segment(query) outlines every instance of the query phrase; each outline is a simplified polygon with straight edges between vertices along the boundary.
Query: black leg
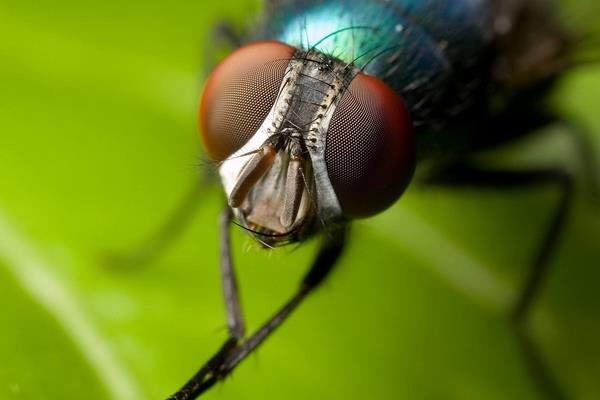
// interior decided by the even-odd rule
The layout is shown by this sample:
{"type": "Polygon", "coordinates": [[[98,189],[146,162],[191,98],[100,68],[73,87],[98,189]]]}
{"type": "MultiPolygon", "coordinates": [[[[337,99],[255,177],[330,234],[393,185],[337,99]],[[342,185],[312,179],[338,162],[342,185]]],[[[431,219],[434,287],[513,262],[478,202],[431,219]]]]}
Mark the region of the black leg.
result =
{"type": "Polygon", "coordinates": [[[222,379],[232,372],[234,368],[262,343],[291,313],[325,278],[332,269],[341,254],[345,244],[347,227],[340,228],[325,238],[316,258],[307,274],[302,281],[297,291],[288,302],[281,307],[268,321],[249,338],[242,340],[244,326],[240,310],[238,294],[231,260],[229,227],[231,219],[230,211],[226,210],[221,220],[222,237],[221,235],[222,246],[221,259],[223,281],[228,317],[229,337],[213,357],[177,392],[171,396],[168,400],[186,400],[195,399],[214,385],[217,381],[222,379]]]}
{"type": "Polygon", "coordinates": [[[134,247],[123,252],[109,255],[107,259],[109,265],[121,269],[130,269],[146,265],[161,256],[188,226],[193,219],[194,214],[201,203],[202,194],[216,181],[216,173],[213,163],[207,160],[206,156],[202,156],[199,164],[200,170],[200,177],[190,184],[189,188],[160,226],[134,247]]]}
{"type": "Polygon", "coordinates": [[[232,353],[225,364],[223,371],[227,374],[233,370],[236,366],[254,350],[277,328],[302,301],[305,297],[317,287],[328,275],[335,265],[343,250],[345,245],[347,232],[347,227],[344,227],[330,233],[325,239],[314,262],[302,281],[297,291],[291,299],[257,331],[232,353]]]}
{"type": "Polygon", "coordinates": [[[222,283],[227,315],[227,322],[230,338],[237,340],[241,340],[245,334],[245,325],[243,316],[241,310],[238,287],[232,260],[231,253],[230,233],[229,230],[232,218],[232,212],[227,206],[222,213],[220,223],[221,239],[221,251],[220,258],[222,283]]]}
{"type": "Polygon", "coordinates": [[[224,43],[226,43],[232,46],[237,47],[241,46],[243,42],[241,35],[231,23],[226,21],[221,21],[215,25],[215,30],[214,37],[224,43]]]}
{"type": "Polygon", "coordinates": [[[206,78],[212,71],[220,60],[229,53],[243,44],[243,37],[239,30],[229,21],[221,21],[214,24],[208,33],[204,42],[204,49],[201,62],[201,68],[199,76],[206,78]]]}
{"type": "Polygon", "coordinates": [[[109,264],[118,268],[123,269],[138,267],[147,264],[161,255],[174,241],[183,231],[187,227],[199,205],[202,192],[206,189],[206,184],[200,181],[196,181],[190,187],[188,191],[182,198],[180,202],[159,228],[132,249],[121,253],[109,255],[108,260],[109,264]]]}
{"type": "Polygon", "coordinates": [[[585,131],[575,124],[570,121],[564,120],[559,120],[565,128],[564,130],[569,136],[573,143],[575,151],[580,159],[582,169],[584,186],[588,189],[591,199],[596,205],[600,205],[600,165],[594,147],[585,131]]]}
{"type": "Polygon", "coordinates": [[[573,191],[573,184],[570,175],[560,171],[548,171],[548,175],[544,179],[553,181],[560,189],[560,199],[552,216],[537,252],[534,256],[529,273],[519,297],[512,308],[512,320],[522,351],[533,377],[541,391],[544,398],[549,399],[567,399],[560,386],[545,363],[536,345],[528,334],[526,325],[528,316],[531,311],[533,304],[543,285],[548,272],[551,256],[558,243],[565,226],[566,220],[572,203],[573,191]]]}
{"type": "Polygon", "coordinates": [[[533,305],[542,288],[548,273],[550,259],[564,229],[567,216],[572,202],[573,188],[573,182],[571,176],[563,170],[557,169],[551,169],[520,171],[509,171],[487,170],[467,164],[461,164],[452,167],[432,177],[429,183],[459,186],[469,186],[493,188],[505,188],[547,183],[556,185],[560,190],[560,199],[545,231],[543,237],[531,263],[531,268],[521,291],[512,308],[510,318],[511,323],[514,328],[527,365],[544,399],[565,399],[566,397],[552,375],[536,345],[528,335],[526,324],[533,305]]]}

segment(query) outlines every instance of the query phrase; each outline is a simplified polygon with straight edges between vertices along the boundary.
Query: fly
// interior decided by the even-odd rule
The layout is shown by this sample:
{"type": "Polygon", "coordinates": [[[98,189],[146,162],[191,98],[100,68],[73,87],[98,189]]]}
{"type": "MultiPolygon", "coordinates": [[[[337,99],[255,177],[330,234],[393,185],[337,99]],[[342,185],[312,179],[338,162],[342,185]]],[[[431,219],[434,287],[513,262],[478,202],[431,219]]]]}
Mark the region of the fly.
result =
{"type": "Polygon", "coordinates": [[[535,380],[544,398],[561,398],[565,396],[522,327],[539,289],[553,248],[563,229],[571,202],[573,185],[571,175],[559,168],[502,171],[478,164],[470,156],[476,151],[518,138],[557,119],[540,101],[556,79],[577,62],[572,56],[572,40],[556,22],[543,0],[376,0],[296,1],[271,0],[251,42],[241,46],[219,64],[206,81],[200,108],[201,134],[207,153],[217,164],[227,203],[221,219],[221,264],[229,338],[215,354],[171,399],[194,399],[225,377],[267,338],[326,277],[343,251],[350,221],[377,214],[396,202],[412,179],[416,166],[425,168],[427,183],[500,188],[552,182],[560,191],[560,200],[532,263],[529,276],[511,312],[511,319],[535,380]],[[265,247],[283,246],[320,235],[322,246],[295,294],[259,329],[247,337],[230,253],[229,228],[233,222],[249,232],[265,247]]]}

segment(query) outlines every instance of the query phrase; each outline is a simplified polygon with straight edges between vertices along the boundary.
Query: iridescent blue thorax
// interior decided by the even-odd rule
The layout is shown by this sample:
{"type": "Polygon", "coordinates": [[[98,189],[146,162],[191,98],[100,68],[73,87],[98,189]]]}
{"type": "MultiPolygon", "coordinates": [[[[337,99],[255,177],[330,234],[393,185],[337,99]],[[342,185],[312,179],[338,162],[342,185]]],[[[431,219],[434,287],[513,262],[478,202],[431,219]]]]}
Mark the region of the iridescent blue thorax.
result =
{"type": "Polygon", "coordinates": [[[476,90],[481,77],[471,72],[476,69],[479,74],[481,64],[486,62],[485,57],[487,47],[493,39],[492,20],[489,0],[382,0],[288,1],[279,2],[268,11],[262,27],[257,31],[257,37],[275,39],[300,48],[314,48],[343,61],[354,64],[366,73],[377,77],[385,82],[405,100],[417,125],[433,125],[439,119],[456,112],[455,108],[465,99],[472,98],[470,91],[476,90]]]}

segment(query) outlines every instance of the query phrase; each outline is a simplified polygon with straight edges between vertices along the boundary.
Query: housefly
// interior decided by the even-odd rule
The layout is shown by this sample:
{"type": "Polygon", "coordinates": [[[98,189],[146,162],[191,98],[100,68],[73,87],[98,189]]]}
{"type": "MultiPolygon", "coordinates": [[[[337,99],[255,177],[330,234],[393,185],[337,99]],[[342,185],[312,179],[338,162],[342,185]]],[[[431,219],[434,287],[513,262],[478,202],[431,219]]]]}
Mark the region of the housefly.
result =
{"type": "Polygon", "coordinates": [[[263,342],[328,275],[343,250],[350,221],[378,214],[397,201],[413,178],[416,167],[427,166],[424,180],[430,183],[485,187],[509,187],[547,183],[556,185],[561,196],[532,263],[529,275],[510,315],[534,379],[543,398],[563,398],[563,393],[522,327],[542,282],[553,247],[563,229],[572,197],[573,183],[570,174],[562,169],[502,170],[483,166],[472,159],[473,152],[517,139],[558,119],[542,100],[559,76],[578,62],[573,51],[575,39],[565,32],[544,0],[303,0],[271,0],[252,38],[219,63],[205,83],[200,109],[201,136],[207,153],[217,165],[227,202],[221,221],[221,267],[230,338],[171,399],[194,399],[222,379],[263,342]],[[318,235],[322,238],[322,246],[295,294],[258,330],[247,337],[230,253],[229,230],[232,223],[247,231],[267,249],[299,242],[318,235]]]}

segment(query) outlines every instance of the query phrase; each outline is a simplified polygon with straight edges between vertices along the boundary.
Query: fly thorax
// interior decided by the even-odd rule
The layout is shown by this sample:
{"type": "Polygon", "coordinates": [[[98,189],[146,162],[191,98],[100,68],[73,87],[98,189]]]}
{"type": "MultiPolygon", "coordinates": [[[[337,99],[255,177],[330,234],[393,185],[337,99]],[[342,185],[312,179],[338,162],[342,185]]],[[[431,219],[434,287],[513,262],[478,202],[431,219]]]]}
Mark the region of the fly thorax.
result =
{"type": "Polygon", "coordinates": [[[318,52],[298,50],[289,63],[276,100],[261,126],[245,145],[222,163],[219,171],[229,203],[241,223],[254,232],[261,241],[268,245],[289,243],[309,234],[317,227],[337,222],[343,219],[343,213],[329,178],[325,161],[326,140],[329,123],[346,88],[358,72],[356,68],[318,52]]]}

